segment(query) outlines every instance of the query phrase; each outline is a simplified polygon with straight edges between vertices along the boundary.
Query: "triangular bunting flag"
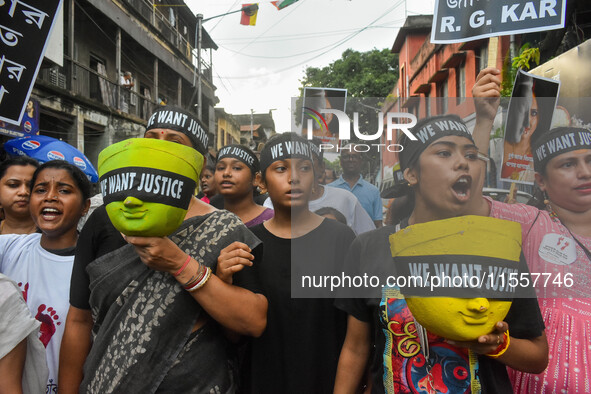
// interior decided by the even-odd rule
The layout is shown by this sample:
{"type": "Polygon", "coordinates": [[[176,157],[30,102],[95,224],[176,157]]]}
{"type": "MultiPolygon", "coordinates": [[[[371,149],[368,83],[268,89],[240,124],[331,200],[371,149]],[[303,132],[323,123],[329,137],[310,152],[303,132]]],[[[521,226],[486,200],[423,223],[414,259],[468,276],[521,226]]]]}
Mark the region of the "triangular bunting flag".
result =
{"type": "Polygon", "coordinates": [[[299,0],[278,0],[276,1],[272,1],[271,3],[279,10],[280,10],[298,1],[299,0]]]}

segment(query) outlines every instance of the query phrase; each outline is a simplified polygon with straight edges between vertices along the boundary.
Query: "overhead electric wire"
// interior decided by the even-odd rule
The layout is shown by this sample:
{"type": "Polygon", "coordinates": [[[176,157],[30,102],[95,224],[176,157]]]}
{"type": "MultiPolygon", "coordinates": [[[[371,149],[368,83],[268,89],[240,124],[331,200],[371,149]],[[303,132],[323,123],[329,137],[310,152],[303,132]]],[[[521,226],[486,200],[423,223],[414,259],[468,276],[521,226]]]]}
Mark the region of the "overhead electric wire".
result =
{"type": "MultiPolygon", "coordinates": [[[[276,56],[254,55],[253,54],[239,53],[239,52],[226,47],[219,44],[217,45],[230,52],[236,53],[242,56],[254,58],[271,59],[283,59],[296,57],[320,51],[335,44],[334,42],[325,46],[307,51],[295,54],[276,56]]],[[[396,27],[401,27],[400,25],[396,27]]]]}
{"type": "Polygon", "coordinates": [[[259,39],[259,38],[286,18],[303,4],[306,0],[299,0],[288,13],[268,28],[263,32],[256,37],[252,39],[249,43],[242,47],[238,52],[240,52],[247,48],[249,46],[255,41],[259,39]]]}
{"type": "Polygon", "coordinates": [[[372,21],[367,25],[334,44],[331,48],[328,49],[323,52],[305,60],[281,69],[260,75],[242,76],[227,76],[222,78],[229,79],[244,79],[259,78],[265,76],[276,74],[299,66],[306,63],[311,60],[319,56],[321,56],[327,53],[353,38],[362,32],[366,30],[376,22],[388,14],[400,5],[404,3],[405,0],[401,0],[395,4],[380,16],[372,21]]]}
{"type": "MultiPolygon", "coordinates": [[[[220,17],[215,25],[210,29],[209,30],[210,35],[212,32],[219,24],[225,17],[227,15],[224,15],[220,17]]],[[[227,13],[231,11],[239,2],[241,0],[236,0],[226,11],[225,13],[227,13]]]]}
{"type": "MultiPolygon", "coordinates": [[[[357,27],[355,28],[316,32],[281,35],[277,35],[263,39],[258,39],[254,44],[273,42],[305,39],[320,38],[354,32],[363,27],[357,27]]],[[[219,45],[220,41],[221,42],[227,45],[239,44],[245,41],[251,40],[251,37],[229,38],[224,39],[216,38],[215,42],[219,45]]],[[[391,25],[399,24],[405,20],[399,19],[378,25],[370,26],[370,28],[386,28],[399,27],[391,25]]]]}

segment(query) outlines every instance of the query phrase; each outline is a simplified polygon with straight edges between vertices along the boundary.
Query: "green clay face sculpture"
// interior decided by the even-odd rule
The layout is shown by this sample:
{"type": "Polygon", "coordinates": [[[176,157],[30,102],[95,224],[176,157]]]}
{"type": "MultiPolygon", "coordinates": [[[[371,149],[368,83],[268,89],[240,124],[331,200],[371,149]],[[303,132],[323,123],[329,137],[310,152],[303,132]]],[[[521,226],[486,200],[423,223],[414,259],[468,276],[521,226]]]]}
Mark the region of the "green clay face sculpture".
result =
{"type": "Polygon", "coordinates": [[[124,140],[109,147],[100,152],[98,163],[101,189],[108,216],[116,229],[125,235],[136,236],[167,236],[176,230],[183,221],[192,198],[195,194],[204,160],[203,156],[191,147],[163,140],[144,138],[124,140]]]}

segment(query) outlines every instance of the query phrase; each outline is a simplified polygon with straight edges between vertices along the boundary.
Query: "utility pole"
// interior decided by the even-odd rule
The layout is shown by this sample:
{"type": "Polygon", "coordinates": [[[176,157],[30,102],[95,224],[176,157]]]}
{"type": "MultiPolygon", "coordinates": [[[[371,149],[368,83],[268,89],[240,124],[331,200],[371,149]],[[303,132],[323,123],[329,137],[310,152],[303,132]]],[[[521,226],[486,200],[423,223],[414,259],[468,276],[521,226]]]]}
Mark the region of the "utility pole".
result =
{"type": "Polygon", "coordinates": [[[197,42],[197,58],[198,68],[197,72],[198,80],[197,114],[198,120],[202,121],[202,84],[201,61],[202,34],[202,28],[203,14],[197,14],[197,31],[199,32],[197,42]]]}
{"type": "Polygon", "coordinates": [[[250,126],[250,139],[252,143],[254,143],[253,130],[253,121],[254,111],[255,110],[251,109],[250,126]]]}
{"type": "Polygon", "coordinates": [[[202,14],[196,14],[197,22],[195,33],[195,39],[197,47],[197,64],[195,69],[197,76],[197,84],[195,84],[195,74],[194,77],[193,86],[197,88],[197,115],[199,120],[202,120],[202,88],[201,65],[202,30],[202,24],[207,21],[220,17],[239,12],[256,12],[258,9],[258,4],[253,4],[237,10],[218,15],[204,19],[202,14]]]}

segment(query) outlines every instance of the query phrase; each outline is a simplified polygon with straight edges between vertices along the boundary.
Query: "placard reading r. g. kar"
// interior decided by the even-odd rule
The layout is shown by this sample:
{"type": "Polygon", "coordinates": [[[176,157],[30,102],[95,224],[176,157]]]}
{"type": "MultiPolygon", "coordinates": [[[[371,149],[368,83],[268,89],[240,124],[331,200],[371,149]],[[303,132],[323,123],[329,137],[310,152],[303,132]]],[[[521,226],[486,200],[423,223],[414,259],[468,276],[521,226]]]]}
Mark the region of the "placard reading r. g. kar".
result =
{"type": "Polygon", "coordinates": [[[450,43],[463,42],[487,37],[548,30],[563,28],[565,16],[566,0],[537,0],[533,1],[521,0],[437,0],[436,4],[431,35],[431,43],[450,43]]]}

